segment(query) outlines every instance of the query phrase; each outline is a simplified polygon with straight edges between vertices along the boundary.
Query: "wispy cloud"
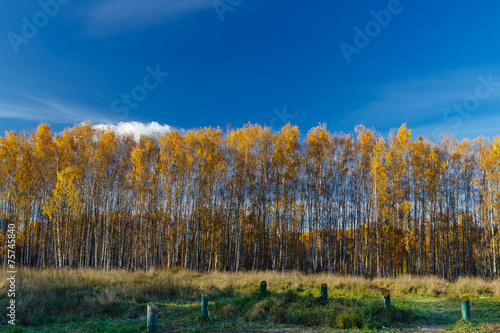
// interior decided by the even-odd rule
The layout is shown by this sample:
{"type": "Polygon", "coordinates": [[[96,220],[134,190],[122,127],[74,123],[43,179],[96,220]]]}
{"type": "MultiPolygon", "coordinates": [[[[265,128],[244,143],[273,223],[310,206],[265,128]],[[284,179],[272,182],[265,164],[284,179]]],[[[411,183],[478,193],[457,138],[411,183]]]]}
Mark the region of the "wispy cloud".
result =
{"type": "Polygon", "coordinates": [[[468,138],[472,139],[483,136],[493,138],[500,135],[500,116],[496,116],[485,116],[471,119],[466,121],[466,126],[461,126],[455,130],[450,126],[441,126],[437,132],[436,129],[436,124],[432,124],[412,127],[411,129],[414,136],[422,135],[430,137],[435,140],[439,140],[439,135],[447,133],[456,135],[458,139],[464,138],[468,138]]]}
{"type": "Polygon", "coordinates": [[[152,122],[147,124],[140,122],[134,121],[132,122],[121,122],[116,125],[110,124],[98,124],[93,126],[93,128],[106,130],[105,129],[109,128],[113,129],[116,133],[120,135],[133,134],[136,141],[139,139],[141,134],[150,135],[160,135],[171,130],[173,128],[168,125],[161,125],[157,122],[152,122]]]}
{"type": "Polygon", "coordinates": [[[55,123],[71,123],[75,121],[80,121],[87,120],[96,122],[101,121],[103,117],[100,112],[82,106],[65,104],[55,100],[46,99],[35,96],[24,94],[19,94],[8,100],[0,99],[0,118],[5,118],[25,120],[50,122],[55,123]]]}
{"type": "Polygon", "coordinates": [[[182,15],[189,14],[201,10],[212,8],[212,1],[208,0],[145,0],[141,1],[131,0],[108,0],[99,4],[90,11],[90,30],[97,34],[104,35],[129,29],[143,28],[159,24],[168,20],[175,19],[182,15]]]}
{"type": "MultiPolygon", "coordinates": [[[[451,132],[456,129],[447,124],[443,115],[448,115],[455,105],[462,104],[467,97],[474,96],[477,87],[480,82],[479,77],[487,78],[491,75],[493,82],[500,82],[500,67],[481,67],[461,69],[428,76],[410,78],[400,81],[379,85],[372,90],[373,100],[356,111],[346,115],[344,121],[357,123],[362,122],[378,128],[385,127],[397,127],[403,123],[412,123],[422,125],[422,128],[434,128],[439,127],[451,132]]],[[[500,88],[497,88],[485,101],[481,101],[480,105],[467,119],[467,123],[472,120],[478,122],[486,116],[486,109],[493,104],[500,106],[500,88]]]]}

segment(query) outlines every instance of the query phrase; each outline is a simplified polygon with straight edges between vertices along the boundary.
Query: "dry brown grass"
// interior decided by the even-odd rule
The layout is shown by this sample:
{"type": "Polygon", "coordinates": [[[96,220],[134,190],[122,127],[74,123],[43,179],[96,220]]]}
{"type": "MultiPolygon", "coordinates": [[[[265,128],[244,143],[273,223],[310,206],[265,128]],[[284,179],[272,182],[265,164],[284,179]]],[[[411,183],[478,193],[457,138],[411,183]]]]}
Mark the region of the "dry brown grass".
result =
{"type": "MultiPolygon", "coordinates": [[[[172,296],[181,296],[182,291],[192,292],[197,296],[201,293],[229,293],[235,290],[246,290],[255,289],[263,279],[267,282],[269,290],[298,289],[316,289],[323,283],[327,283],[329,289],[337,289],[348,290],[354,293],[367,293],[376,292],[383,288],[390,289],[393,293],[456,296],[466,293],[473,295],[487,295],[500,297],[500,280],[486,280],[479,278],[460,278],[456,281],[452,282],[433,276],[424,277],[405,275],[395,278],[376,278],[372,280],[361,277],[324,274],[306,274],[298,272],[261,272],[223,273],[219,272],[201,273],[175,269],[171,270],[164,270],[154,269],[146,272],[142,271],[132,272],[121,270],[114,270],[110,271],[87,269],[49,269],[45,270],[27,269],[21,269],[18,275],[18,285],[21,290],[30,291],[37,291],[57,288],[98,289],[106,291],[105,297],[114,298],[121,293],[126,293],[136,295],[142,293],[161,298],[172,296]]],[[[1,292],[5,292],[8,288],[6,279],[0,281],[1,292]]]]}
{"type": "Polygon", "coordinates": [[[396,278],[377,278],[371,282],[378,285],[398,292],[432,295],[438,296],[444,294],[445,296],[456,297],[466,294],[479,296],[484,295],[500,297],[500,280],[487,280],[480,278],[474,278],[462,277],[453,283],[441,278],[433,276],[428,276],[424,277],[404,275],[396,278]]]}

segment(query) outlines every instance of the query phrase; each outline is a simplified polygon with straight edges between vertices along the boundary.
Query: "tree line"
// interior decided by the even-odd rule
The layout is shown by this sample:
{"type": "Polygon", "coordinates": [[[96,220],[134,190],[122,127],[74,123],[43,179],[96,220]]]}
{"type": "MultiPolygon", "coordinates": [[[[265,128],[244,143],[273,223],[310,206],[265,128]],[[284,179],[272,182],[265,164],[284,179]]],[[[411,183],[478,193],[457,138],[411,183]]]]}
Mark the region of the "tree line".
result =
{"type": "MultiPolygon", "coordinates": [[[[181,267],[201,271],[294,270],[368,276],[393,276],[401,274],[436,275],[450,279],[466,275],[498,278],[499,251],[500,167],[500,139],[458,140],[452,136],[443,136],[437,144],[425,137],[413,138],[405,124],[385,137],[360,125],[352,134],[331,134],[323,124],[315,127],[302,138],[298,128],[288,124],[278,131],[262,126],[249,124],[239,129],[202,128],[183,132],[174,129],[160,136],[119,135],[111,129],[96,129],[88,122],[54,135],[47,123],[30,132],[7,132],[0,140],[0,219],[16,226],[16,255],[19,265],[39,268],[64,267],[147,269],[154,267],[181,267]]],[[[6,230],[0,233],[0,263],[6,266],[8,250],[6,230]]]]}

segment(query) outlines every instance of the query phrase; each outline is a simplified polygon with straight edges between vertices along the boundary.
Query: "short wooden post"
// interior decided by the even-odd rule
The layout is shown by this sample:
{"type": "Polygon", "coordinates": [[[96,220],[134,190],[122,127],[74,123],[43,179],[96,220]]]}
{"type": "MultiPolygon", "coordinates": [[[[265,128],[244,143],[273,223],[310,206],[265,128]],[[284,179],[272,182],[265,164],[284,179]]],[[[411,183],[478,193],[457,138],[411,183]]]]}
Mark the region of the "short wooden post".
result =
{"type": "Polygon", "coordinates": [[[469,297],[467,296],[465,296],[461,298],[461,304],[462,320],[466,321],[470,321],[470,308],[469,297]]]}
{"type": "Polygon", "coordinates": [[[150,332],[158,332],[158,310],[157,306],[151,303],[147,304],[147,331],[150,332]]]}
{"type": "Polygon", "coordinates": [[[388,289],[384,289],[382,292],[382,296],[383,306],[384,309],[388,309],[390,306],[390,291],[388,289]]]}
{"type": "Polygon", "coordinates": [[[328,284],[324,283],[321,286],[321,300],[325,303],[329,302],[328,301],[328,298],[327,285],[328,284]]]}
{"type": "Polygon", "coordinates": [[[208,309],[208,296],[203,296],[202,294],[202,298],[201,311],[202,317],[208,320],[209,320],[208,309]]]}
{"type": "Polygon", "coordinates": [[[260,294],[264,296],[265,294],[266,296],[267,290],[267,282],[265,281],[261,281],[260,284],[260,294]]]}

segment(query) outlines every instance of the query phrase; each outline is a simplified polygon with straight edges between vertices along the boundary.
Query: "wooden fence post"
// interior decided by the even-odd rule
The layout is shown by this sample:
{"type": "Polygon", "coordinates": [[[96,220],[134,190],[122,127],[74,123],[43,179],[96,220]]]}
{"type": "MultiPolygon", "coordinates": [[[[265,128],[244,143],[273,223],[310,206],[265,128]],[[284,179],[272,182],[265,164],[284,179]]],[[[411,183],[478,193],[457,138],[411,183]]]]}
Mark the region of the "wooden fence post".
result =
{"type": "Polygon", "coordinates": [[[321,300],[325,303],[329,302],[328,301],[328,298],[327,285],[328,284],[324,283],[321,286],[321,300]]]}
{"type": "Polygon", "coordinates": [[[151,303],[147,304],[147,331],[150,332],[158,332],[158,310],[157,306],[151,303]]]}
{"type": "Polygon", "coordinates": [[[202,294],[202,298],[201,311],[202,317],[208,320],[209,320],[208,309],[208,296],[203,296],[202,294]]]}
{"type": "Polygon", "coordinates": [[[388,289],[384,289],[382,292],[382,296],[383,306],[384,309],[388,309],[390,306],[390,291],[388,289]]]}
{"type": "Polygon", "coordinates": [[[266,296],[267,290],[267,282],[265,281],[261,281],[260,286],[260,294],[264,296],[265,294],[266,296]]]}
{"type": "Polygon", "coordinates": [[[470,321],[470,308],[469,297],[467,296],[465,296],[461,298],[461,304],[462,320],[466,321],[470,321]]]}

